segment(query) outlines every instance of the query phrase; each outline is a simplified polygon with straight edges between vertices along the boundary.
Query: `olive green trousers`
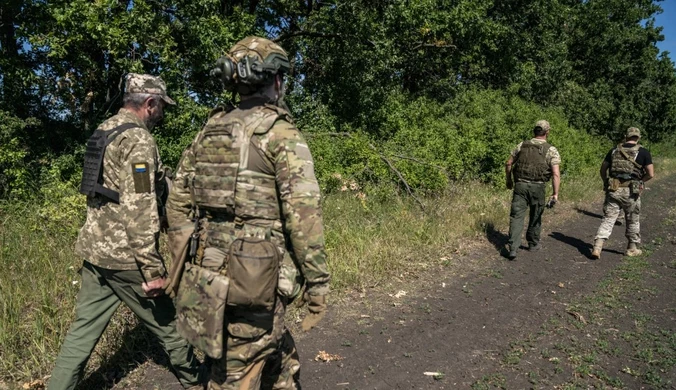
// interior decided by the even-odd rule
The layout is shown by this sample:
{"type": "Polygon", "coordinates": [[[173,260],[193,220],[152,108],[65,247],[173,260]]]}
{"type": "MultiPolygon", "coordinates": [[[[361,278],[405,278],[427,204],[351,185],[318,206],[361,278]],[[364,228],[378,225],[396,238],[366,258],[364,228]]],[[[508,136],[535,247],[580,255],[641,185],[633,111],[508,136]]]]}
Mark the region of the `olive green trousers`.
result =
{"type": "Polygon", "coordinates": [[[510,250],[517,250],[521,244],[521,238],[524,226],[525,217],[527,212],[529,213],[529,219],[526,237],[529,246],[534,246],[538,244],[540,240],[541,228],[541,219],[545,206],[545,183],[533,183],[515,182],[513,196],[511,205],[510,218],[509,239],[508,243],[510,250]]]}
{"type": "Polygon", "coordinates": [[[48,385],[48,390],[70,390],[75,388],[84,371],[87,362],[94,348],[120,303],[124,302],[147,328],[156,336],[167,353],[174,370],[182,385],[187,388],[198,383],[203,378],[198,378],[199,362],[187,342],[178,335],[175,326],[175,308],[171,300],[167,295],[152,299],[147,297],[140,286],[144,281],[140,271],[125,271],[104,269],[93,265],[85,261],[81,271],[82,277],[81,287],[76,303],[76,318],[69,330],[63,343],[48,385]]]}

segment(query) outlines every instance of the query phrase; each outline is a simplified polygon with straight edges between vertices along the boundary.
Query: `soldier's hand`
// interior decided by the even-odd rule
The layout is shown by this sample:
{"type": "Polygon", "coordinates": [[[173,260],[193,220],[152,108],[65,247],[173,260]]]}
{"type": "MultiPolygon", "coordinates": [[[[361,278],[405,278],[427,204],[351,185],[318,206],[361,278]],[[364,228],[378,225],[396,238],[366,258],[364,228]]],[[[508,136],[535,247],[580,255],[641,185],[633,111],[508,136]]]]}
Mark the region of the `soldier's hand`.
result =
{"type": "Polygon", "coordinates": [[[327,307],[326,299],[326,295],[310,295],[306,292],[304,296],[304,300],[308,302],[308,308],[309,312],[302,322],[301,327],[303,331],[308,331],[314,327],[322,320],[325,315],[327,307]]]}
{"type": "Polygon", "coordinates": [[[142,288],[146,295],[151,298],[157,297],[163,295],[165,291],[164,288],[165,282],[165,278],[160,278],[151,281],[142,283],[142,288]]]}
{"type": "Polygon", "coordinates": [[[507,180],[506,185],[506,186],[508,190],[512,190],[513,188],[513,181],[511,180],[507,180]]]}

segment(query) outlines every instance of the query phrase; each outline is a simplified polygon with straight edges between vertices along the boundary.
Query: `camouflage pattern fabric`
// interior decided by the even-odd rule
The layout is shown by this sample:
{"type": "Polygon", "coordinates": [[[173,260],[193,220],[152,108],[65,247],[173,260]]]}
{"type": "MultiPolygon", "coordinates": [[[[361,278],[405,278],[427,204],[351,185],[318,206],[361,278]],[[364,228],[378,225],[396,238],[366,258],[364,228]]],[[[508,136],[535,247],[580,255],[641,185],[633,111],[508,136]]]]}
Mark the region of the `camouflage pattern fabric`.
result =
{"type": "Polygon", "coordinates": [[[190,343],[204,352],[209,356],[215,358],[221,358],[223,350],[223,329],[225,321],[224,315],[229,286],[229,279],[221,274],[187,263],[176,298],[177,324],[178,332],[190,343]],[[194,302],[200,302],[200,305],[195,305],[194,302]]]}
{"type": "Polygon", "coordinates": [[[165,82],[160,77],[144,74],[129,73],[126,77],[125,84],[125,94],[129,94],[138,93],[159,95],[167,104],[174,105],[177,103],[167,95],[165,82]]]}
{"type": "Polygon", "coordinates": [[[221,359],[214,361],[208,386],[208,390],[258,390],[262,388],[280,390],[297,390],[301,388],[297,383],[300,367],[299,357],[292,337],[284,323],[286,301],[280,297],[273,312],[268,311],[258,312],[233,310],[227,313],[228,322],[227,326],[228,332],[226,343],[227,350],[226,356],[221,359]]]}
{"type": "Polygon", "coordinates": [[[620,144],[612,152],[612,156],[610,170],[610,176],[613,178],[620,178],[626,180],[632,179],[640,180],[644,173],[644,169],[635,162],[640,150],[641,146],[638,144],[632,147],[627,148],[620,144]]]}
{"type": "MultiPolygon", "coordinates": [[[[226,253],[229,246],[238,236],[263,237],[269,234],[282,255],[282,274],[294,275],[289,269],[294,266],[300,270],[300,275],[292,277],[296,279],[304,278],[308,285],[308,292],[312,295],[327,295],[330,276],[327,270],[319,187],[314,172],[314,165],[308,145],[297,128],[286,119],[279,119],[263,134],[254,133],[249,144],[249,166],[238,173],[238,184],[242,187],[236,200],[236,215],[243,220],[243,226],[236,229],[233,215],[217,211],[209,212],[207,207],[209,231],[206,247],[217,247],[226,253]],[[276,205],[277,210],[272,213],[272,205],[276,205]],[[289,252],[287,242],[294,251],[289,252]]],[[[197,173],[196,168],[197,157],[194,153],[197,143],[203,136],[198,134],[193,145],[184,152],[175,176],[174,184],[168,200],[167,211],[170,226],[190,224],[191,206],[190,190],[187,184],[192,182],[197,173]]],[[[280,286],[288,286],[288,281],[280,281],[280,286]]],[[[258,110],[257,105],[250,110],[258,110]]]]}
{"type": "Polygon", "coordinates": [[[155,189],[155,177],[158,171],[163,169],[155,141],[142,121],[130,111],[123,108],[117,114],[100,125],[99,129],[108,131],[126,123],[134,123],[137,127],[126,131],[120,135],[107,147],[103,162],[103,174],[104,186],[120,193],[120,205],[116,204],[100,197],[87,198],[87,219],[79,233],[75,248],[77,254],[99,267],[114,270],[131,270],[140,269],[146,281],[154,280],[166,274],[164,263],[157,249],[160,227],[155,189]],[[141,163],[147,171],[148,183],[147,191],[138,192],[134,169],[141,163]]]}
{"type": "Polygon", "coordinates": [[[604,217],[596,235],[595,240],[600,239],[606,240],[610,237],[612,230],[621,210],[625,211],[626,226],[626,230],[625,234],[629,243],[633,243],[640,244],[641,240],[640,233],[640,214],[641,202],[640,197],[632,196],[629,187],[623,187],[613,191],[607,191],[603,207],[604,217]]]}
{"type": "MultiPolygon", "coordinates": [[[[236,120],[244,123],[251,138],[249,143],[239,143],[237,175],[234,194],[229,194],[227,186],[210,188],[209,198],[235,199],[234,215],[226,208],[215,208],[210,200],[204,209],[207,235],[204,261],[210,264],[226,264],[229,246],[236,238],[247,237],[267,238],[274,243],[281,256],[277,301],[273,312],[228,308],[226,312],[227,328],[225,356],[213,364],[209,389],[260,389],[260,381],[275,383],[273,389],[295,389],[299,363],[292,337],[284,325],[284,313],[287,300],[297,296],[304,279],[309,294],[320,296],[328,294],[330,276],[327,268],[319,188],[314,172],[314,164],[306,141],[282,109],[259,102],[246,101],[233,111],[215,110],[205,128],[208,132],[211,126],[224,128],[236,120]],[[248,127],[252,122],[256,128],[248,127]]],[[[211,163],[214,169],[222,163],[223,171],[232,172],[234,167],[226,167],[228,161],[235,160],[222,153],[219,161],[217,150],[205,152],[212,155],[211,161],[195,155],[195,151],[228,144],[226,139],[211,138],[206,144],[199,145],[204,139],[201,131],[191,146],[184,153],[176,173],[173,187],[168,200],[167,213],[171,227],[190,223],[191,209],[190,185],[202,171],[197,171],[197,165],[211,163]]],[[[201,181],[205,183],[216,182],[215,178],[201,181]]]]}
{"type": "MultiPolygon", "coordinates": [[[[550,167],[561,164],[561,159],[560,155],[558,151],[554,146],[550,146],[546,153],[545,158],[546,161],[549,166],[550,167]]],[[[516,161],[517,156],[520,152],[524,143],[522,142],[517,145],[517,146],[511,153],[512,158],[516,161]]],[[[528,142],[535,144],[543,144],[547,143],[546,140],[541,139],[537,138],[533,138],[528,142]]],[[[526,182],[530,182],[522,179],[518,181],[526,182]]],[[[535,181],[531,181],[535,183],[540,183],[535,181]]]]}

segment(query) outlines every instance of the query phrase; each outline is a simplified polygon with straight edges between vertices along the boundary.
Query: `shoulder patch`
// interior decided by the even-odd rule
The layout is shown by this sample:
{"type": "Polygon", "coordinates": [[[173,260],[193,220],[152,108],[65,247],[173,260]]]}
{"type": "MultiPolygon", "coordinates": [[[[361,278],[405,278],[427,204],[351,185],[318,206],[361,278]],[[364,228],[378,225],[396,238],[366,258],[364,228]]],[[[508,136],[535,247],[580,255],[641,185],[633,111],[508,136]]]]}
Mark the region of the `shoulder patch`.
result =
{"type": "Polygon", "coordinates": [[[150,181],[150,177],[149,166],[147,162],[132,162],[132,174],[134,182],[135,193],[151,193],[150,181]]]}

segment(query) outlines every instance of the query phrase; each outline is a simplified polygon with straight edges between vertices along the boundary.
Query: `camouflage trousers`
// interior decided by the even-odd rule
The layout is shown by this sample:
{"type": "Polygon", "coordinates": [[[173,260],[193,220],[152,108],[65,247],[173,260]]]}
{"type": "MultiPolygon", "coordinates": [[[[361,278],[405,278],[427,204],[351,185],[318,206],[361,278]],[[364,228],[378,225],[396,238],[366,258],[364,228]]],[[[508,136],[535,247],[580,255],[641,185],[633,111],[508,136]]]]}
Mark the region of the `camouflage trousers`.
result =
{"type": "Polygon", "coordinates": [[[638,244],[641,242],[640,235],[640,223],[639,221],[641,204],[640,197],[635,197],[630,194],[630,188],[623,187],[613,192],[607,192],[603,208],[604,216],[601,224],[597,232],[595,239],[601,239],[605,240],[609,238],[612,232],[613,227],[622,209],[624,211],[626,220],[626,229],[625,234],[629,242],[638,244]]]}
{"type": "Polygon", "coordinates": [[[261,389],[286,390],[301,390],[298,381],[300,365],[299,358],[293,338],[283,322],[286,308],[286,300],[278,297],[274,312],[257,312],[234,309],[227,312],[227,334],[224,338],[226,343],[225,356],[213,362],[208,390],[257,390],[261,389]]]}

